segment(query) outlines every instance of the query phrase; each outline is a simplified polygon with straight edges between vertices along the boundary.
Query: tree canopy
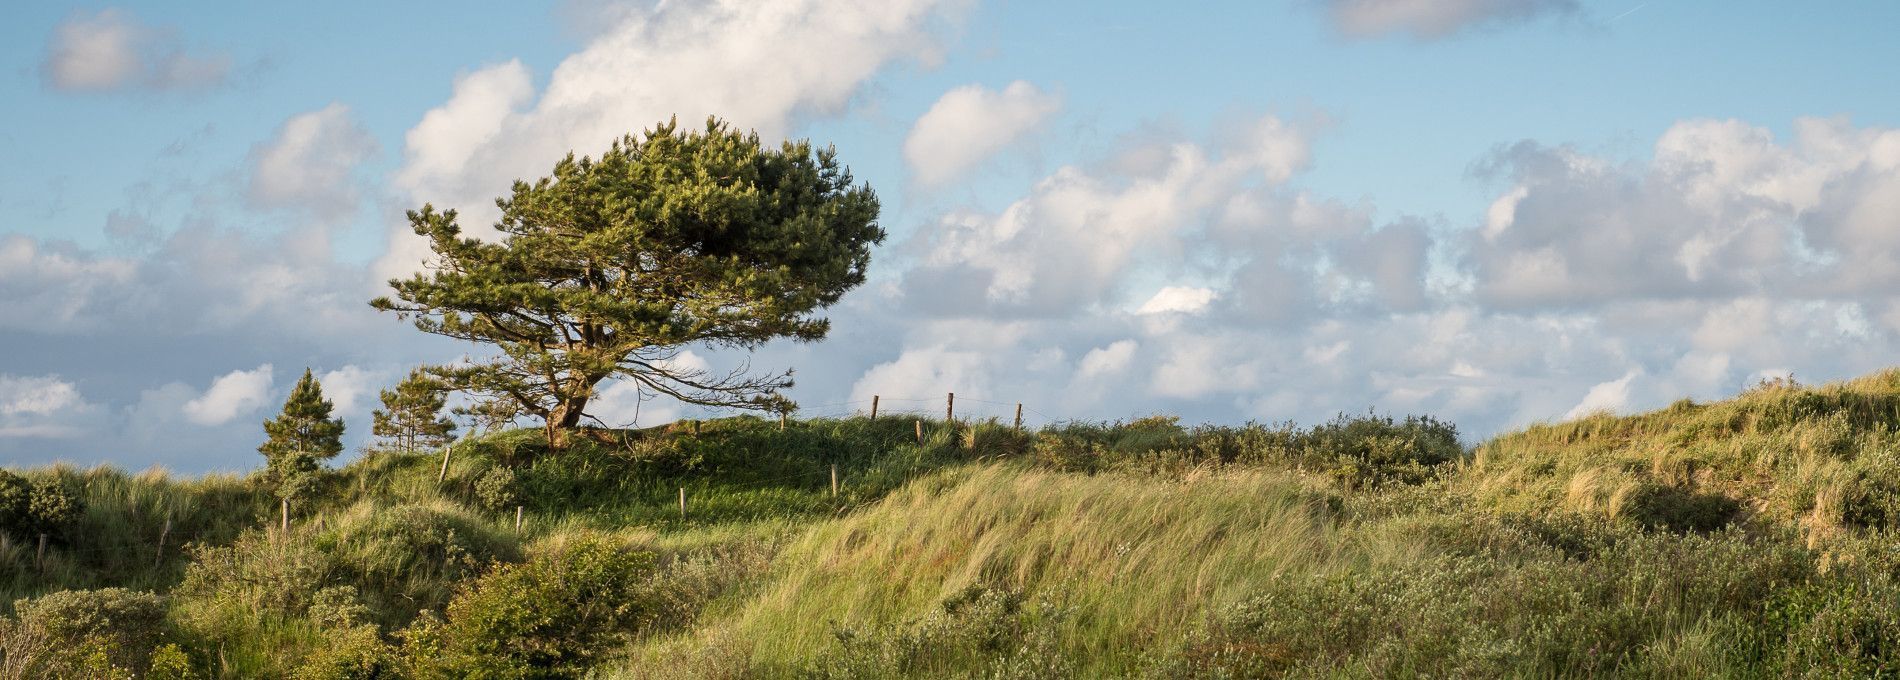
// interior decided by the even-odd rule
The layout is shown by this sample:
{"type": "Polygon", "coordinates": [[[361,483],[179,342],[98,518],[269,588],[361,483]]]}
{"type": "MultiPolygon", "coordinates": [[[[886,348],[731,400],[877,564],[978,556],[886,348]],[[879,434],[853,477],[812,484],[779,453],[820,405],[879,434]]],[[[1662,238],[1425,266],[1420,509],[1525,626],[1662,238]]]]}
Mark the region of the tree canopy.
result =
{"type": "Polygon", "coordinates": [[[390,282],[395,296],[374,299],[373,307],[411,318],[421,331],[498,346],[498,356],[435,372],[455,388],[515,400],[528,413],[545,420],[550,445],[565,446],[565,430],[579,425],[598,385],[609,378],[632,380],[639,389],[694,404],[767,410],[790,408],[782,391],[792,385],[791,371],[753,375],[745,366],[727,373],[698,370],[676,360],[687,345],[752,349],[778,337],[811,342],[827,335],[830,321],[815,314],[864,281],[872,246],[883,241],[876,196],[837,161],[833,150],[794,140],[769,149],[759,139],[713,118],[700,131],[682,131],[674,121],[617,141],[598,158],[566,156],[544,179],[515,182],[511,195],[498,200],[500,238],[485,240],[464,236],[455,211],[426,206],[407,215],[415,232],[427,238],[434,255],[426,271],[390,282]]]}
{"type": "Polygon", "coordinates": [[[267,459],[267,476],[275,485],[280,496],[287,499],[303,496],[314,486],[321,462],[338,455],[342,450],[341,438],[345,430],[343,420],[331,417],[333,404],[323,397],[320,385],[310,370],[305,372],[291,392],[279,416],[263,423],[268,439],[258,449],[267,459]]]}
{"type": "Polygon", "coordinates": [[[441,415],[445,406],[447,385],[422,368],[417,368],[392,389],[383,390],[380,394],[382,408],[373,412],[372,432],[390,449],[408,453],[440,447],[453,441],[454,421],[441,415]]]}

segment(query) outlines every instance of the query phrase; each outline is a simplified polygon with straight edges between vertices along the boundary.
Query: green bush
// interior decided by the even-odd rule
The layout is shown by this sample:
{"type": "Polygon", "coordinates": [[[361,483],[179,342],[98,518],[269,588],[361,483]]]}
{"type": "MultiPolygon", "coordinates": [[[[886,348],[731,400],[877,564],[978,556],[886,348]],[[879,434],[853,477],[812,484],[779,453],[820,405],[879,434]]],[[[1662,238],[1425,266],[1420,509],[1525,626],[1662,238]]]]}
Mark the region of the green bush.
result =
{"type": "Polygon", "coordinates": [[[334,528],[318,538],[315,546],[330,557],[333,575],[323,583],[353,585],[376,622],[392,627],[404,626],[419,610],[439,608],[448,602],[455,584],[479,573],[493,562],[519,560],[519,549],[511,536],[502,534],[462,508],[448,504],[406,504],[387,508],[371,505],[359,506],[341,517],[334,528]]]}
{"type": "Polygon", "coordinates": [[[144,669],[164,636],[166,629],[166,611],[164,601],[155,594],[118,588],[106,588],[95,590],[66,590],[14,603],[20,626],[37,631],[56,649],[69,651],[83,665],[97,666],[102,662],[111,667],[144,669]]]}
{"type": "Polygon", "coordinates": [[[450,603],[441,619],[426,617],[417,621],[407,633],[405,651],[419,678],[569,678],[581,676],[594,662],[648,628],[663,609],[655,587],[656,562],[653,553],[631,550],[603,538],[582,536],[534,556],[526,563],[501,566],[464,587],[450,603]]]}
{"type": "Polygon", "coordinates": [[[505,466],[497,465],[489,468],[476,480],[474,488],[477,502],[485,509],[496,512],[514,508],[520,501],[517,485],[516,475],[512,469],[505,466]]]}

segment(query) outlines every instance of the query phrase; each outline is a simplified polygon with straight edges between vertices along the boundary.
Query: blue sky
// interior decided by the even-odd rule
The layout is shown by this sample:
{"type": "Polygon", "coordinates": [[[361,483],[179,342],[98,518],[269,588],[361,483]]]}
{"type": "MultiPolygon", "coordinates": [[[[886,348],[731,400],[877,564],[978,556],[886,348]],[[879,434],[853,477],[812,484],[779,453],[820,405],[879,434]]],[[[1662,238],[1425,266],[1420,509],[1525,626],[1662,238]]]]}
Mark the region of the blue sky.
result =
{"type": "MultiPolygon", "coordinates": [[[[884,199],[889,240],[875,257],[872,282],[834,309],[835,336],[820,345],[766,347],[753,363],[797,368],[808,414],[850,411],[873,395],[924,400],[948,391],[996,403],[1027,402],[1046,418],[1114,419],[1170,411],[1190,420],[1317,420],[1339,411],[1433,412],[1460,422],[1471,439],[1527,422],[1730,394],[1766,374],[1821,381],[1881,369],[1900,342],[1900,194],[1896,4],[1531,0],[1305,0],[1269,3],[1162,4],[943,0],[656,3],[580,0],[543,6],[406,3],[204,6],[184,2],[18,6],[0,30],[0,337],[0,458],[23,464],[59,459],[198,471],[252,467],[259,426],[306,365],[324,376],[360,444],[376,394],[413,365],[481,350],[424,338],[362,305],[386,277],[415,267],[400,212],[426,201],[479,213],[512,177],[537,176],[568,150],[590,153],[665,116],[723,115],[742,126],[827,143],[884,199]]],[[[637,395],[610,387],[595,415],[629,425],[637,395]]],[[[650,424],[694,411],[648,401],[638,422],[650,424]]],[[[702,349],[693,358],[717,366],[740,358],[702,349]]]]}

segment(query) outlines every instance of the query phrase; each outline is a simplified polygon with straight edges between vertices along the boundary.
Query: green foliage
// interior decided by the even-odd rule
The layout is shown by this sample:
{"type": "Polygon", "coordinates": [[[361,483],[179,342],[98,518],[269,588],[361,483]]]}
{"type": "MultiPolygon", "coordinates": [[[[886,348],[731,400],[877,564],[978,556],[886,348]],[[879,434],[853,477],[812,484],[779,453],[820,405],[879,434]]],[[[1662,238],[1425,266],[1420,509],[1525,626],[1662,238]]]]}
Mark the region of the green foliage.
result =
{"type": "Polygon", "coordinates": [[[882,241],[877,200],[825,149],[816,150],[807,142],[788,142],[777,149],[766,148],[756,134],[745,134],[713,119],[700,131],[682,130],[669,121],[640,137],[624,136],[597,159],[568,157],[555,165],[552,175],[531,183],[516,181],[511,195],[499,201],[501,240],[464,238],[454,210],[439,212],[431,205],[408,214],[415,232],[428,238],[439,267],[410,279],[390,281],[396,297],[371,301],[379,309],[413,317],[420,331],[499,346],[502,355],[486,364],[434,371],[457,388],[516,401],[529,413],[546,420],[549,445],[565,447],[565,429],[578,426],[598,383],[617,376],[633,380],[643,389],[693,403],[760,409],[784,408],[779,390],[791,386],[790,375],[711,374],[676,362],[680,347],[697,342],[750,349],[782,336],[809,342],[826,336],[830,322],[812,315],[864,281],[871,246],[882,241]]]}
{"type": "Polygon", "coordinates": [[[439,379],[419,368],[392,389],[381,391],[380,398],[383,408],[373,412],[373,434],[382,439],[385,446],[396,451],[408,453],[438,448],[453,441],[454,422],[442,415],[449,387],[439,379]]]}
{"type": "Polygon", "coordinates": [[[1402,484],[1418,484],[1438,476],[1448,464],[1465,456],[1454,425],[1429,417],[1412,416],[1401,420],[1375,414],[1343,416],[1306,430],[1289,423],[1269,427],[1252,423],[1239,427],[1205,426],[1186,430],[1172,417],[1147,418],[1124,424],[1071,423],[1041,432],[1030,454],[1039,465],[1059,470],[1089,472],[1117,469],[1179,472],[1188,468],[1230,465],[1266,465],[1326,474],[1348,489],[1402,484]]]}
{"type": "Polygon", "coordinates": [[[568,678],[581,676],[593,661],[647,628],[661,611],[654,588],[655,560],[651,553],[630,550],[605,538],[581,537],[533,556],[527,563],[503,566],[473,582],[453,599],[442,620],[422,619],[409,632],[405,648],[419,678],[568,678]]]}
{"type": "Polygon", "coordinates": [[[166,632],[166,610],[163,601],[155,594],[116,588],[95,590],[66,590],[15,603],[20,627],[38,632],[53,652],[48,658],[51,667],[73,664],[95,671],[98,675],[131,674],[126,669],[144,669],[166,632]]]}
{"type": "Polygon", "coordinates": [[[268,439],[258,449],[266,458],[266,475],[281,498],[292,499],[307,496],[316,485],[322,462],[342,452],[341,438],[344,432],[344,424],[341,419],[331,419],[332,403],[322,397],[321,387],[307,368],[305,373],[293,389],[279,417],[263,423],[268,439]]]}
{"type": "Polygon", "coordinates": [[[871,678],[946,675],[946,671],[971,671],[974,677],[1055,680],[1078,677],[1074,660],[1061,655],[1056,630],[1073,613],[1055,600],[1043,599],[1029,606],[1021,591],[974,585],[948,596],[935,610],[913,621],[896,624],[883,624],[863,629],[839,626],[832,631],[841,650],[810,661],[802,675],[813,678],[871,678]],[[975,669],[966,666],[971,658],[984,660],[975,669]]]}
{"type": "Polygon", "coordinates": [[[498,465],[487,469],[475,482],[475,497],[482,507],[491,511],[499,511],[515,508],[521,498],[517,488],[517,479],[513,469],[498,465]]]}
{"type": "Polygon", "coordinates": [[[213,635],[244,635],[246,622],[260,614],[333,620],[338,616],[330,611],[341,602],[360,602],[368,619],[395,627],[407,622],[421,610],[445,605],[456,583],[475,575],[494,561],[519,559],[519,552],[512,540],[460,508],[444,504],[384,506],[366,502],[350,509],[325,531],[249,532],[229,546],[199,546],[177,592],[203,604],[199,625],[213,635]],[[338,599],[336,586],[349,587],[350,598],[338,599]]]}

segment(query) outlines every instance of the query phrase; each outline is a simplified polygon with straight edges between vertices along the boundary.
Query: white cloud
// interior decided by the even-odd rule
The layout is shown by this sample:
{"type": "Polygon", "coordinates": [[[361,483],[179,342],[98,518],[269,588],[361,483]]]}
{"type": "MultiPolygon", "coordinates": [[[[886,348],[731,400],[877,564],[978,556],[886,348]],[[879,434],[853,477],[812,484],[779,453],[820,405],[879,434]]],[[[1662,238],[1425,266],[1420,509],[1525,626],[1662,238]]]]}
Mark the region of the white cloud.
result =
{"type": "Polygon", "coordinates": [[[1140,344],[1131,338],[1117,341],[1107,346],[1093,349],[1083,356],[1077,367],[1077,378],[1086,380],[1119,373],[1127,368],[1140,344]]]}
{"type": "Polygon", "coordinates": [[[81,405],[83,400],[75,386],[55,376],[24,377],[0,374],[0,417],[15,416],[43,416],[57,413],[81,405]]]}
{"type": "MultiPolygon", "coordinates": [[[[713,114],[771,140],[784,137],[799,116],[841,113],[868,80],[894,60],[936,58],[935,25],[960,14],[963,0],[900,0],[869,2],[715,0],[703,3],[661,3],[648,10],[605,13],[617,21],[553,69],[546,87],[535,98],[525,71],[517,61],[503,64],[461,77],[451,99],[428,113],[406,139],[408,155],[398,182],[417,201],[465,211],[465,224],[484,225],[493,219],[492,201],[516,180],[540,177],[566,154],[596,155],[625,134],[634,134],[674,117],[691,129],[713,114]]],[[[403,226],[377,271],[391,275],[415,269],[423,253],[403,226]]]]}
{"type": "Polygon", "coordinates": [[[247,198],[252,205],[262,207],[303,207],[317,214],[331,216],[349,213],[356,208],[357,192],[352,175],[357,166],[376,154],[378,146],[371,134],[354,120],[348,107],[337,102],[320,109],[291,116],[277,131],[272,139],[253,148],[249,156],[250,172],[247,198]]]}
{"type": "Polygon", "coordinates": [[[43,330],[65,328],[98,329],[100,325],[97,314],[124,301],[124,287],[133,280],[138,270],[137,262],[118,258],[100,258],[68,246],[38,242],[23,235],[0,237],[0,330],[43,330]]]}
{"type": "Polygon", "coordinates": [[[267,404],[273,381],[273,367],[267,363],[255,369],[233,371],[217,378],[201,395],[186,402],[181,409],[189,422],[209,426],[221,425],[256,411],[267,404]]]}
{"type": "Polygon", "coordinates": [[[1641,375],[1641,370],[1633,370],[1618,379],[1597,384],[1591,388],[1581,401],[1563,417],[1567,420],[1602,412],[1617,413],[1625,411],[1629,407],[1631,382],[1641,375]]]}
{"type": "Polygon", "coordinates": [[[958,178],[1040,126],[1061,108],[1061,97],[1040,90],[1030,83],[1018,80],[998,92],[974,84],[952,89],[941,97],[915,122],[904,143],[904,156],[916,181],[925,186],[937,186],[958,178]]]}
{"type": "Polygon", "coordinates": [[[870,367],[851,387],[851,402],[868,404],[873,396],[882,396],[886,401],[886,410],[899,411],[902,405],[889,400],[898,399],[926,398],[950,392],[958,392],[967,396],[990,394],[990,369],[982,353],[968,350],[954,350],[941,347],[907,349],[897,359],[870,367]]]}
{"type": "Polygon", "coordinates": [[[1478,296],[1489,304],[1508,309],[1603,305],[1621,300],[1821,297],[1877,295],[1900,283],[1900,130],[1856,126],[1844,119],[1796,120],[1794,138],[1782,142],[1764,128],[1735,121],[1687,120],[1673,126],[1655,142],[1653,159],[1645,164],[1619,164],[1566,149],[1521,142],[1500,153],[1489,162],[1512,181],[1468,246],[1478,296]]]}
{"type": "Polygon", "coordinates": [[[339,416],[358,416],[367,414],[370,409],[381,407],[378,402],[381,385],[389,376],[387,371],[365,369],[354,365],[347,365],[341,368],[325,372],[317,378],[324,395],[333,405],[333,413],[339,416]]]}
{"type": "Polygon", "coordinates": [[[53,35],[41,65],[41,78],[47,86],[64,91],[109,91],[133,89],[162,90],[202,89],[224,84],[231,74],[231,59],[224,55],[196,56],[187,54],[170,31],[143,25],[125,11],[109,8],[94,14],[76,14],[60,24],[53,35]]]}
{"type": "Polygon", "coordinates": [[[1579,7],[1577,0],[1325,0],[1336,27],[1348,36],[1363,37],[1401,33],[1423,40],[1444,38],[1477,26],[1530,21],[1541,17],[1574,13],[1579,7]]]}
{"type": "Polygon", "coordinates": [[[1159,290],[1135,311],[1139,314],[1156,314],[1177,313],[1190,314],[1202,312],[1218,297],[1218,293],[1211,288],[1168,286],[1159,290]]]}
{"type": "Polygon", "coordinates": [[[67,439],[84,435],[87,427],[100,428],[110,425],[98,421],[100,408],[86,400],[74,384],[55,375],[37,376],[17,376],[0,373],[0,439],[67,439]]]}

